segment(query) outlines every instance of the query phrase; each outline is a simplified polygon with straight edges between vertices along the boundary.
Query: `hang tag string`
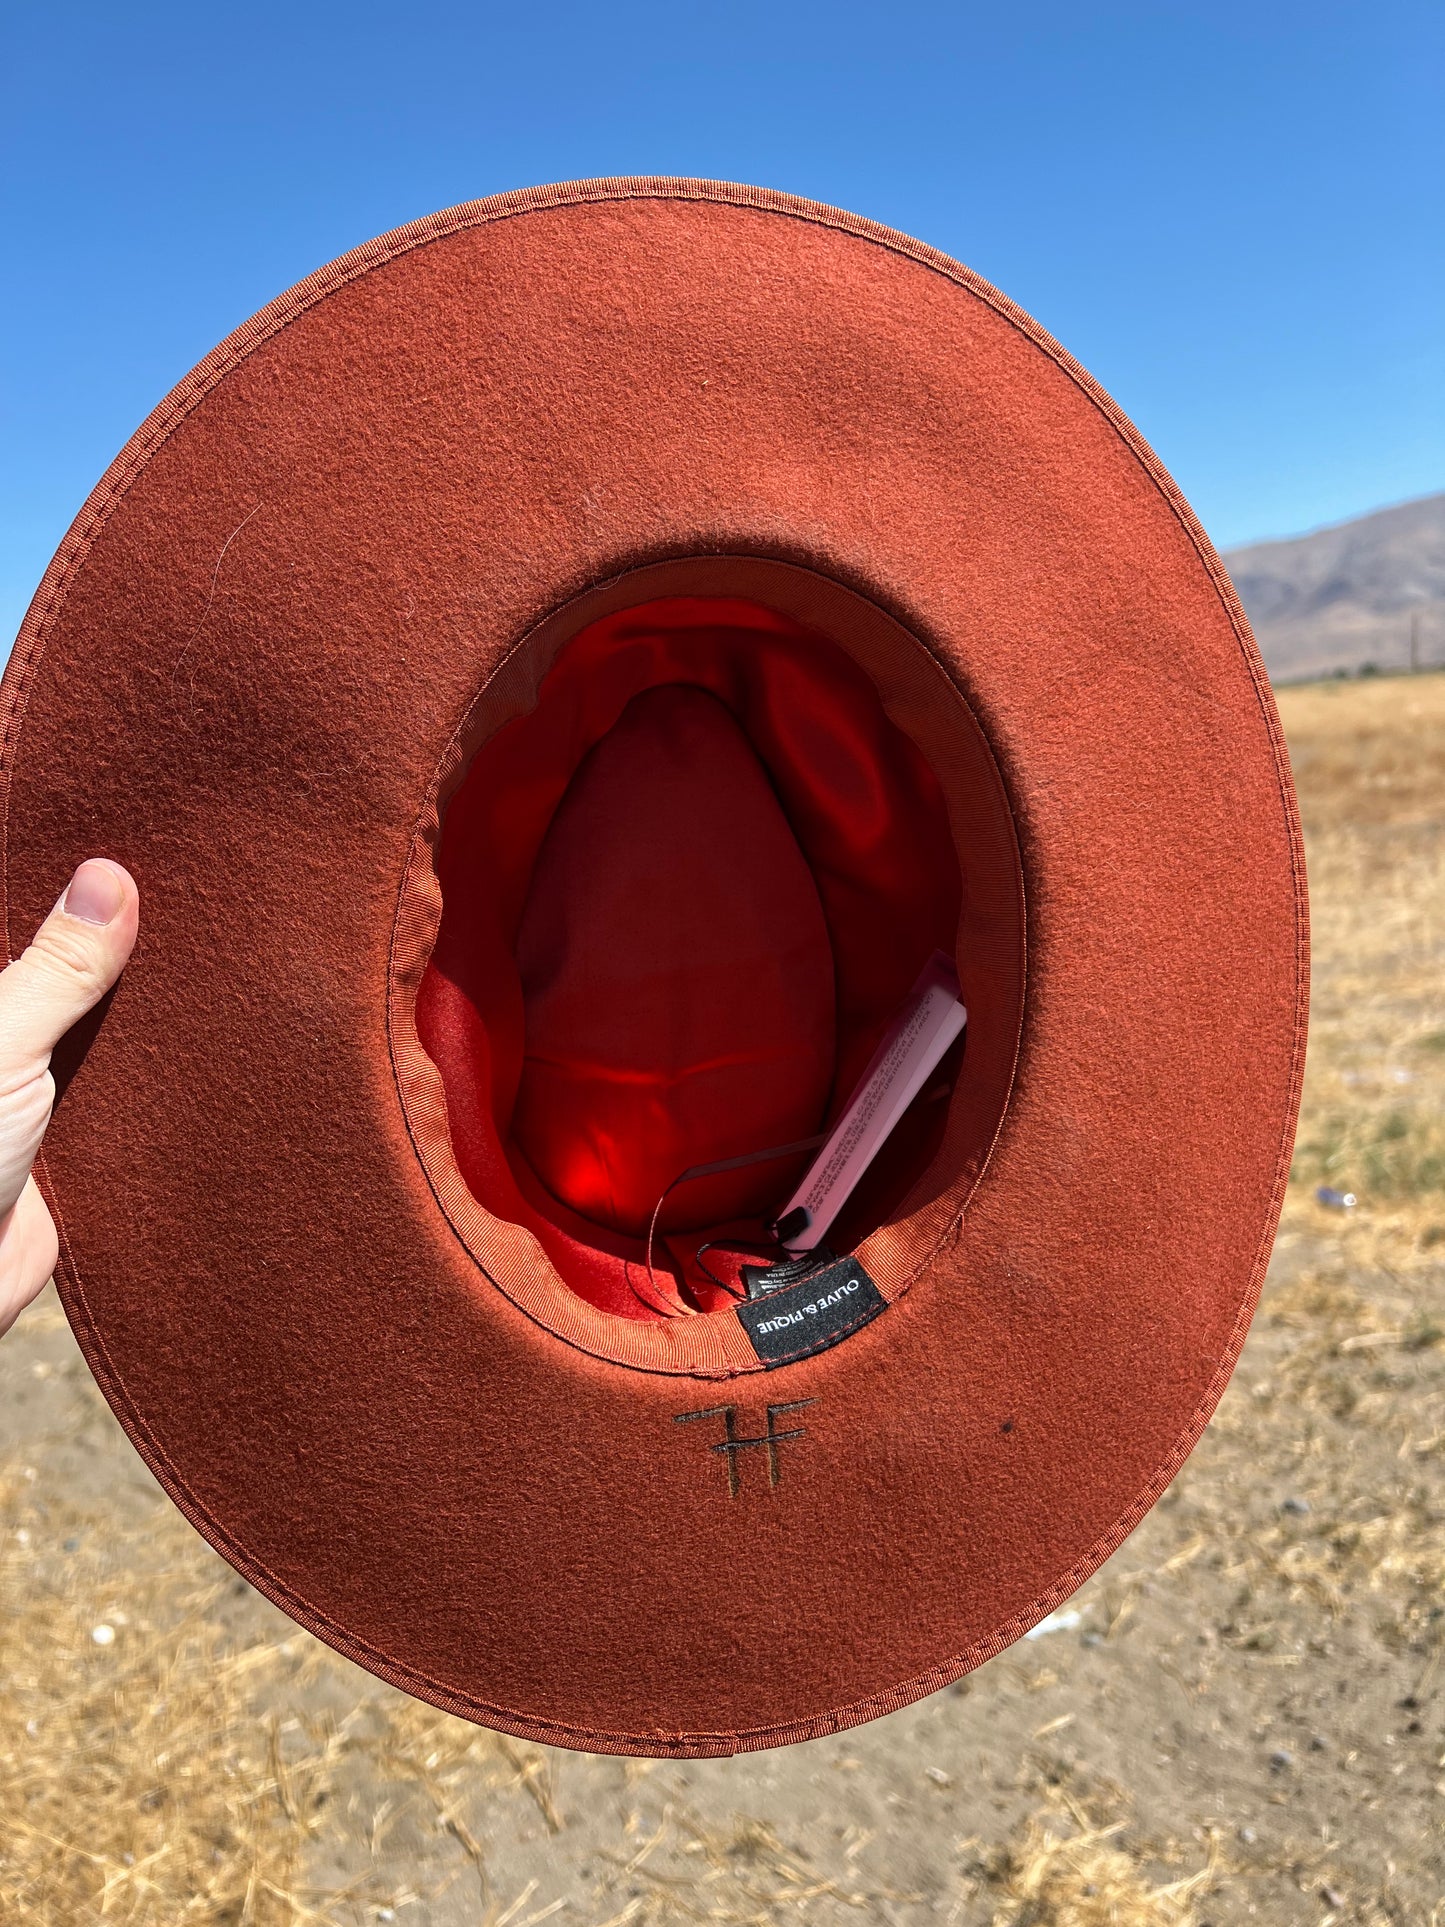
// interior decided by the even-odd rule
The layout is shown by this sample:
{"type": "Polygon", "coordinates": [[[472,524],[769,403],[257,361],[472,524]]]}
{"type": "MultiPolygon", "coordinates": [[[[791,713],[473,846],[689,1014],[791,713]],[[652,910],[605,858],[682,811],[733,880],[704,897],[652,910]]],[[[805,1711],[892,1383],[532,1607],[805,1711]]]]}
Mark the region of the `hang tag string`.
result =
{"type": "Polygon", "coordinates": [[[798,1141],[688,1168],[671,1182],[658,1199],[649,1223],[646,1246],[646,1269],[652,1302],[642,1296],[632,1282],[630,1266],[627,1274],[634,1293],[648,1308],[665,1316],[694,1315],[689,1307],[661,1304],[656,1301],[656,1285],[653,1257],[658,1222],[665,1203],[672,1192],[687,1182],[709,1176],[719,1175],[769,1161],[777,1161],[799,1153],[816,1149],[825,1142],[827,1133],[820,1133],[798,1141]]]}

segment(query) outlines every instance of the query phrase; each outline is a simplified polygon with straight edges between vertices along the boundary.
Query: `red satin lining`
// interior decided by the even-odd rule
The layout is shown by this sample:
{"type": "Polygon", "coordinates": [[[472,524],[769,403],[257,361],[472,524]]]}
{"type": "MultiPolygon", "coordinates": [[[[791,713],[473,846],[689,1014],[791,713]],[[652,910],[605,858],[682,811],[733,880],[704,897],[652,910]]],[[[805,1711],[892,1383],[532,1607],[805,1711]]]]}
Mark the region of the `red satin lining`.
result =
{"type": "MultiPolygon", "coordinates": [[[[685,1169],[808,1136],[845,1100],[928,954],[954,948],[960,900],[959,868],[938,783],[916,747],[886,718],[871,680],[839,646],[750,600],[688,597],[653,602],[600,619],[572,639],[543,680],[536,708],[500,729],[478,752],[446,811],[437,859],[444,916],[416,1006],[418,1035],[443,1075],[454,1151],[464,1181],[487,1211],[530,1228],[569,1287],[601,1309],[640,1319],[665,1315],[675,1263],[686,1301],[704,1310],[729,1302],[691,1259],[700,1242],[730,1235],[741,1243],[705,1260],[725,1280],[807,1160],[750,1168],[678,1188],[666,1205],[664,1266],[650,1283],[643,1261],[646,1221],[661,1192],[685,1169]]],[[[849,1212],[848,1243],[874,1229],[925,1163],[943,1118],[912,1118],[849,1212]]]]}

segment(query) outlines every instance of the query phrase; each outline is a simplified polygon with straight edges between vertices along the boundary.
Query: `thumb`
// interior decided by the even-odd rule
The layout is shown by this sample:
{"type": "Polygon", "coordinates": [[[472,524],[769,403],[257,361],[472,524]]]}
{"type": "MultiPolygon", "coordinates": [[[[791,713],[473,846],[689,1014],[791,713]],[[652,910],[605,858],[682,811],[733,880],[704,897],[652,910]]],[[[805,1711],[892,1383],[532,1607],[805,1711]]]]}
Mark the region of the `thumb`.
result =
{"type": "Polygon", "coordinates": [[[22,956],[0,973],[0,1099],[46,1072],[54,1045],[116,982],[135,944],[138,921],[138,889],[126,869],[107,859],[88,859],[78,867],[64,893],[22,956]]]}

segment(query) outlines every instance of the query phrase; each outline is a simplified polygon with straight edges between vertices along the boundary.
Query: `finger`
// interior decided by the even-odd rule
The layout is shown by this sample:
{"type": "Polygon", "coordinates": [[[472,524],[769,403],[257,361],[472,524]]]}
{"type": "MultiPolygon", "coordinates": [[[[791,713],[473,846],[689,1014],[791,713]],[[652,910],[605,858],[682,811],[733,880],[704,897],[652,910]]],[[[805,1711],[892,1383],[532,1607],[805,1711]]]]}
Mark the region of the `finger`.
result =
{"type": "Polygon", "coordinates": [[[28,1180],[12,1208],[0,1223],[0,1337],[7,1331],[21,1311],[36,1297],[54,1271],[58,1253],[58,1243],[53,1221],[33,1178],[28,1180]]]}
{"type": "MultiPolygon", "coordinates": [[[[0,1215],[12,1209],[25,1187],[50,1118],[55,1094],[54,1078],[44,1063],[27,1076],[17,1078],[10,1088],[0,1091],[0,1215]]],[[[0,1268],[3,1268],[3,1242],[0,1242],[0,1268]]]]}
{"type": "Polygon", "coordinates": [[[138,889],[126,869],[108,859],[89,859],[79,866],[61,898],[21,957],[0,973],[0,1095],[42,1073],[59,1038],[104,996],[119,976],[134,946],[138,923],[138,889]]]}

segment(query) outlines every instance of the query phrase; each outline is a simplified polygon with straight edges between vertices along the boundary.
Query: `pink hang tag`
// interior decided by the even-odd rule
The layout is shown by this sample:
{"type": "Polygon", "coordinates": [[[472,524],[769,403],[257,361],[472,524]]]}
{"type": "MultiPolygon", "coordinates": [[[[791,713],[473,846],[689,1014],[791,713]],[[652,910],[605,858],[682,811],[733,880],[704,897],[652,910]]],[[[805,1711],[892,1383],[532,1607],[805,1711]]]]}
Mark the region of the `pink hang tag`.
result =
{"type": "Polygon", "coordinates": [[[806,1214],[806,1226],[795,1234],[789,1226],[785,1242],[789,1250],[806,1251],[817,1246],[892,1130],[967,1023],[955,967],[941,952],[935,952],[919,977],[902,1011],[883,1039],[841,1116],[832,1128],[804,1178],[778,1216],[783,1225],[800,1210],[806,1214]]]}

